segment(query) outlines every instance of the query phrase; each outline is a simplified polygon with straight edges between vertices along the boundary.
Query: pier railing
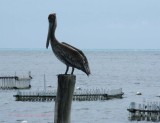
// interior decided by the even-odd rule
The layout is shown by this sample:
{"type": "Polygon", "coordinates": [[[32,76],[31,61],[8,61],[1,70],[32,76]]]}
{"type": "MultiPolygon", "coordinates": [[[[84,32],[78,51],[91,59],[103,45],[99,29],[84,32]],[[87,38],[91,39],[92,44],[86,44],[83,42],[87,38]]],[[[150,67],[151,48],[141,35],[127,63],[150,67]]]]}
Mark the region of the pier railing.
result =
{"type": "MultiPolygon", "coordinates": [[[[76,90],[73,95],[73,100],[76,101],[91,101],[102,100],[106,100],[114,98],[122,98],[123,93],[121,88],[119,89],[110,90],[102,89],[88,89],[80,90],[76,90]]],[[[54,91],[49,90],[47,91],[18,91],[16,95],[13,96],[16,98],[16,101],[37,101],[41,102],[46,101],[55,101],[57,93],[58,92],[54,91]]]]}
{"type": "Polygon", "coordinates": [[[130,120],[141,121],[151,121],[155,122],[160,121],[160,102],[149,102],[140,104],[140,103],[131,102],[129,108],[127,110],[130,112],[129,117],[130,120]]]}

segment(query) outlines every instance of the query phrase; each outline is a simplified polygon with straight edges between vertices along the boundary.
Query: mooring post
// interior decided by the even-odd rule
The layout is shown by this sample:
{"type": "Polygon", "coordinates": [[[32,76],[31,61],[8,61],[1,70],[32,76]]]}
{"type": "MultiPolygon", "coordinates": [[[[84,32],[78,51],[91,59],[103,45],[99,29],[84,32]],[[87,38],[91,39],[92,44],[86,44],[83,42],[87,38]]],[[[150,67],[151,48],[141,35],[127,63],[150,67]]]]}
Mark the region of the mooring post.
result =
{"type": "Polygon", "coordinates": [[[54,123],[70,123],[71,107],[72,101],[74,90],[76,80],[76,76],[74,75],[69,75],[62,74],[58,75],[58,81],[57,94],[55,104],[55,110],[54,119],[54,123]]]}

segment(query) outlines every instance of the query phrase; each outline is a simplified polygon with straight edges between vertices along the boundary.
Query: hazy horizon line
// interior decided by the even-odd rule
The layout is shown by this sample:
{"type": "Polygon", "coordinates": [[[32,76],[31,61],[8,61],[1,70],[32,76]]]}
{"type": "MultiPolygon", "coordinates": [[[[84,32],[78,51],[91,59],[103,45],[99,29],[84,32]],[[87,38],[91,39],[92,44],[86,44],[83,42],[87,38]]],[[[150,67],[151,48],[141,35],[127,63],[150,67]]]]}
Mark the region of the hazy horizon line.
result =
{"type": "MultiPolygon", "coordinates": [[[[80,50],[89,51],[160,51],[160,49],[132,49],[126,48],[124,49],[82,49],[80,50]]],[[[41,50],[42,51],[44,50],[49,51],[53,49],[49,48],[50,49],[42,48],[0,48],[1,51],[8,51],[12,50],[16,51],[14,50],[25,51],[40,51],[41,50]]]]}

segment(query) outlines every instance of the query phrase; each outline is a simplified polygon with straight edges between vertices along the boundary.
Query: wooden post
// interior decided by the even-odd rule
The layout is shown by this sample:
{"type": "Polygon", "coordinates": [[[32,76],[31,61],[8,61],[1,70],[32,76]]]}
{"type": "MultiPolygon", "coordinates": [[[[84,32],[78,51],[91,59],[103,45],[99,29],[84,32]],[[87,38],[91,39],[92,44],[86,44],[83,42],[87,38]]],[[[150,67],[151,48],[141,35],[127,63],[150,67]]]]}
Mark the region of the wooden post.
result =
{"type": "Polygon", "coordinates": [[[55,110],[54,119],[54,123],[70,123],[71,106],[72,102],[72,101],[74,90],[76,80],[76,76],[74,75],[69,75],[61,74],[59,75],[58,76],[58,80],[57,95],[55,103],[55,110]]]}

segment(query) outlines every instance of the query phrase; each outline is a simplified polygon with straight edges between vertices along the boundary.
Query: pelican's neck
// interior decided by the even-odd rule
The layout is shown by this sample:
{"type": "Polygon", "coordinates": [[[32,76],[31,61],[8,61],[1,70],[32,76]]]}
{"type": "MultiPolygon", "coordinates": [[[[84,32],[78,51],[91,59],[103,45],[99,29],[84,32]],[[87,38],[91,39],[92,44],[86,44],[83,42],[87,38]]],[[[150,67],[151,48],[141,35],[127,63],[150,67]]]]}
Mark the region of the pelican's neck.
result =
{"type": "Polygon", "coordinates": [[[56,27],[52,27],[51,34],[51,43],[57,43],[58,41],[55,36],[55,33],[56,27]]]}

